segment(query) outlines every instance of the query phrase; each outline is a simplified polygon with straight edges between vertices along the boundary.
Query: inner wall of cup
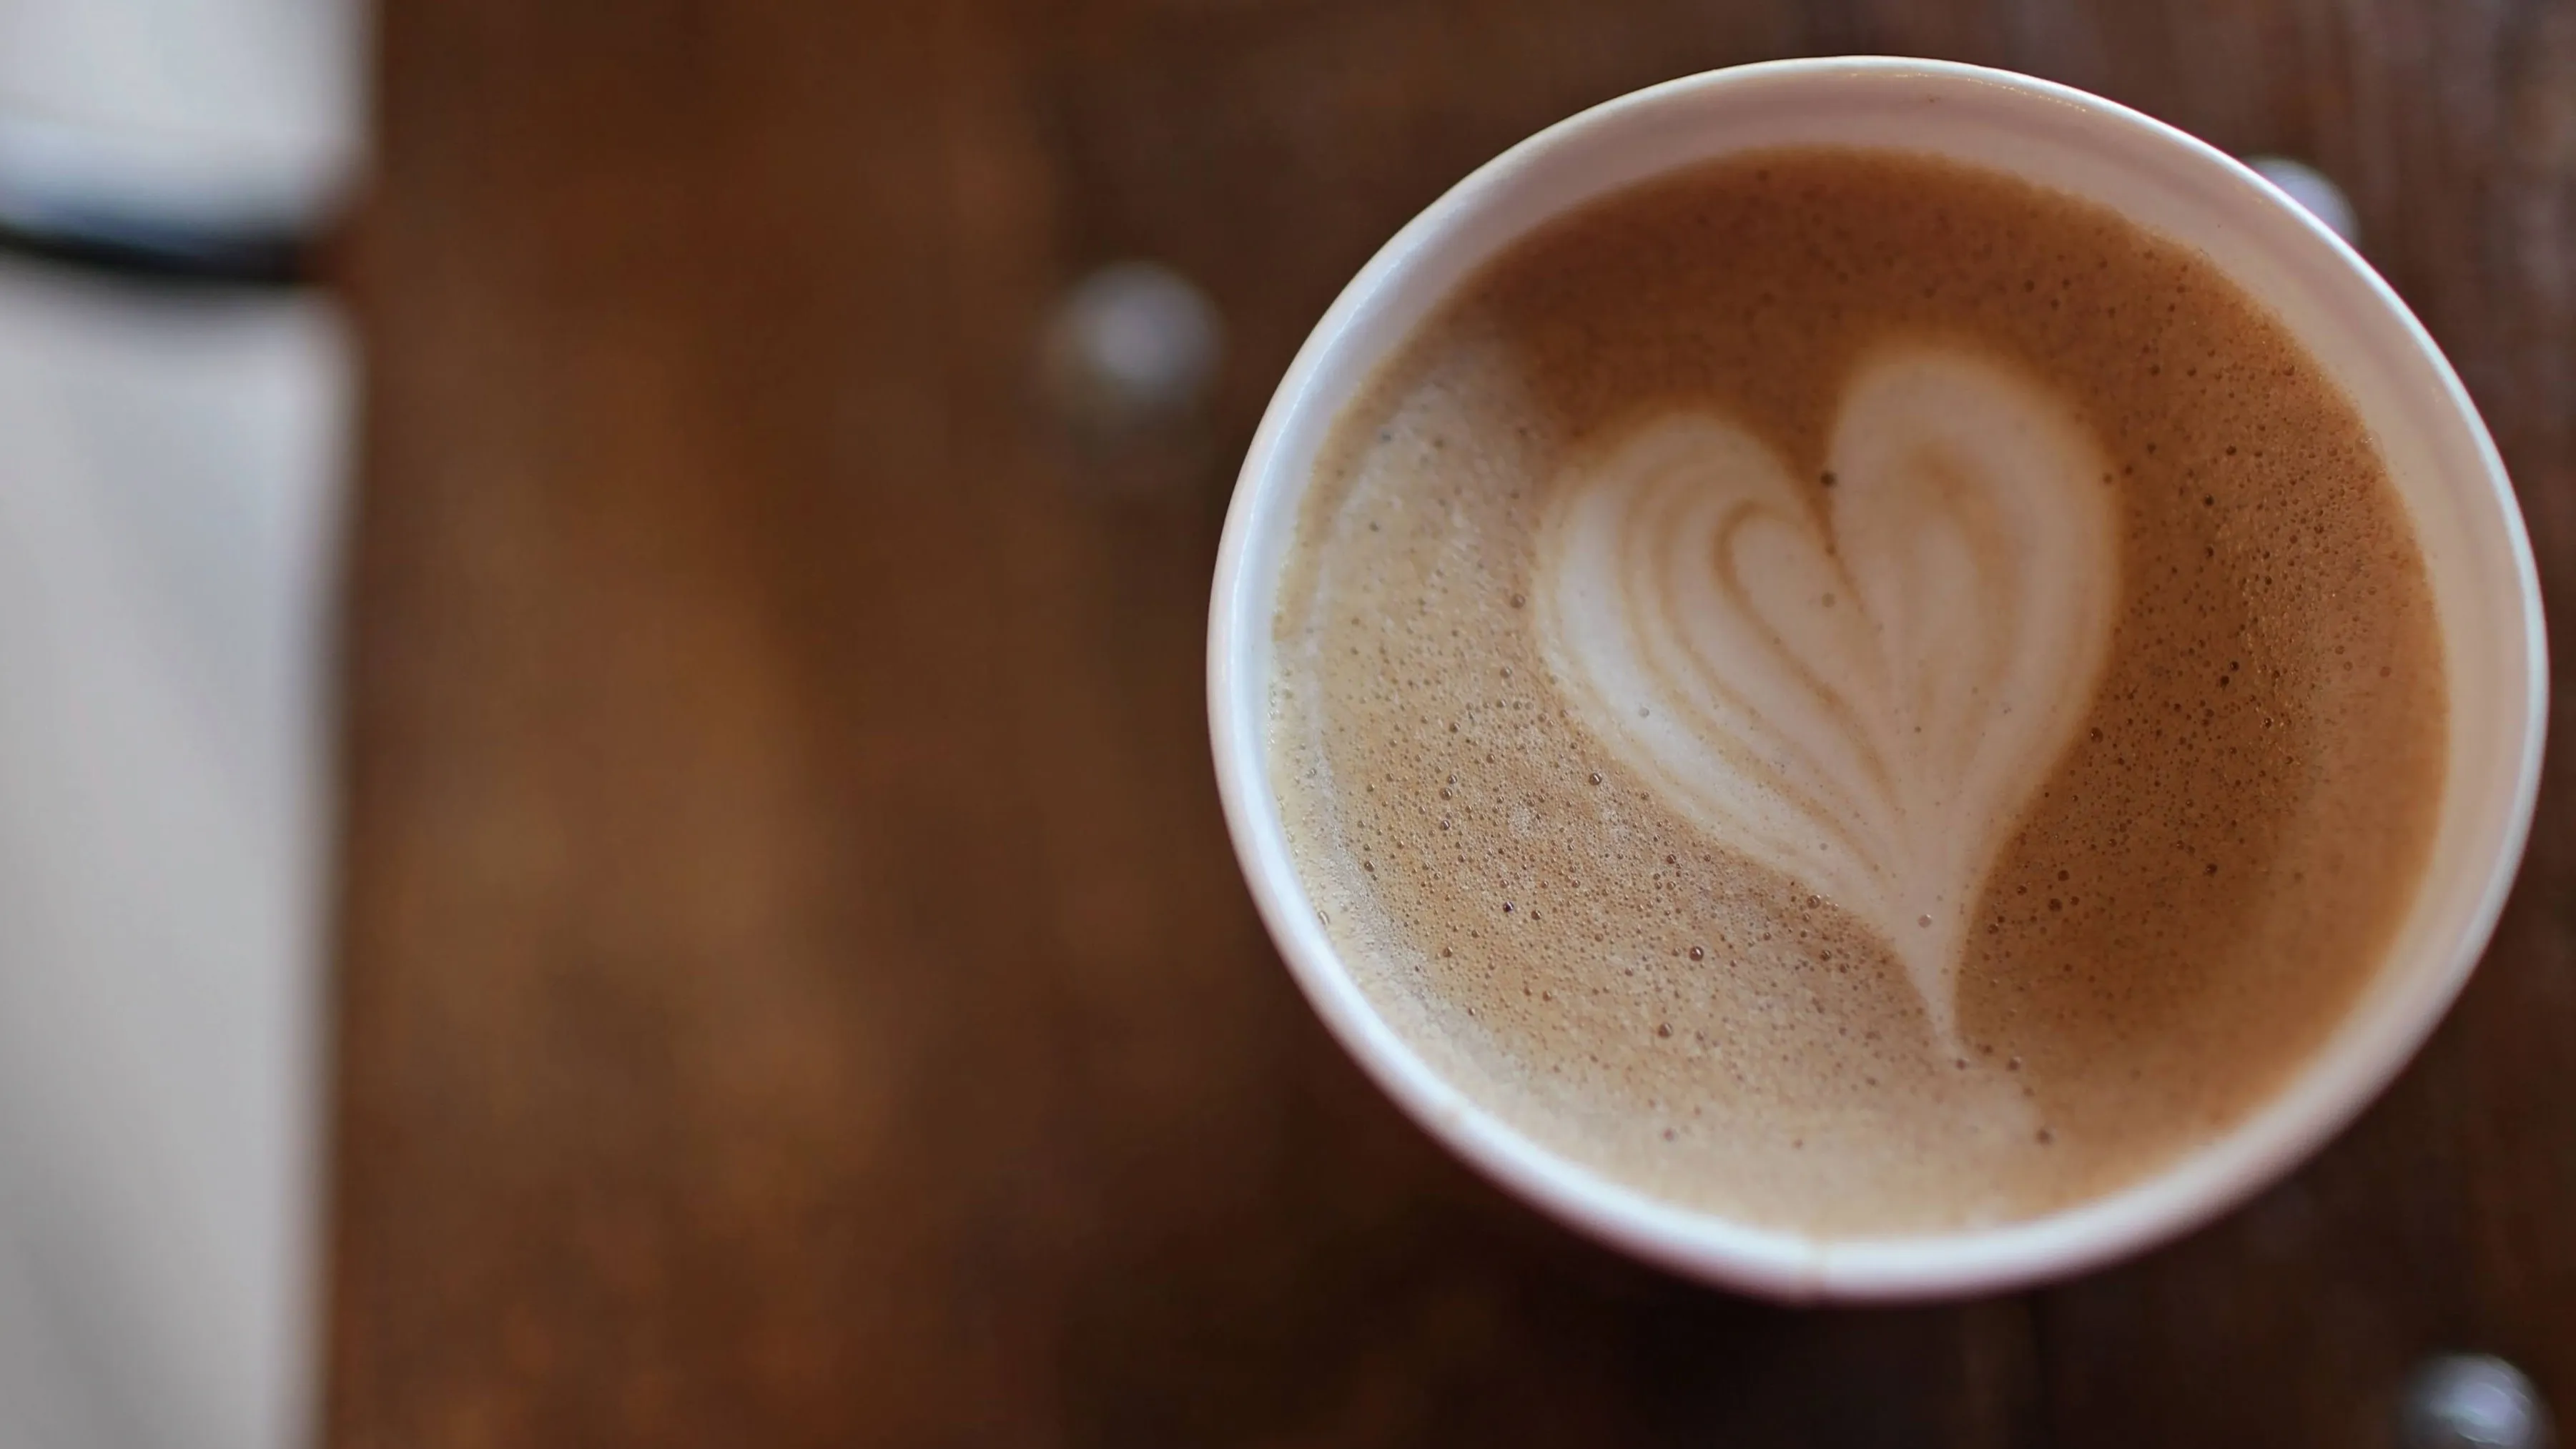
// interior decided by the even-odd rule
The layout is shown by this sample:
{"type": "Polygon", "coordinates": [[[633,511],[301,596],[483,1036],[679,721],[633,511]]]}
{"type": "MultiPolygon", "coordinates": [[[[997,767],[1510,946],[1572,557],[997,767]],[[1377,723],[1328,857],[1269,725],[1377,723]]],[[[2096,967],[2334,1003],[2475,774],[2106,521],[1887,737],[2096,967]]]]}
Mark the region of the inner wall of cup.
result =
{"type": "MultiPolygon", "coordinates": [[[[1232,656],[1220,662],[1236,726],[1220,767],[1244,772],[1237,831],[1272,924],[1326,1019],[1418,1116],[1460,1111],[1357,997],[1296,884],[1267,776],[1266,705],[1272,603],[1310,469],[1337,415],[1376,365],[1476,268],[1539,222],[1598,196],[1691,162],[1770,145],[1840,144],[1928,153],[2005,171],[2099,202],[2203,251],[2274,310],[2328,368],[2369,420],[2419,530],[2441,621],[2454,703],[2446,793],[2431,871],[2381,973],[2343,1029],[2297,1083],[2223,1140],[2146,1183],[2038,1223],[1936,1238],[1813,1245],[1821,1291],[1942,1290],[1960,1275],[2024,1276],[2148,1239],[2217,1210],[2315,1146],[2394,1073],[2455,991],[2484,941],[2528,817],[2538,729],[2538,621],[2528,556],[2486,438],[2446,367],[2393,297],[2299,211],[2195,141],[2087,97],[1964,67],[1851,61],[1777,64],[1689,79],[1614,102],[1525,143],[1457,187],[1398,236],[1344,292],[1292,369],[1247,463],[1239,578],[1220,606],[1232,656]]],[[[1695,1261],[1687,1241],[1702,1230],[1512,1138],[1567,1187],[1550,1205],[1637,1250],[1726,1278],[1743,1243],[1706,1218],[1708,1262],[1695,1261]]],[[[1491,1171],[1509,1167],[1459,1141],[1458,1121],[1431,1123],[1491,1171]]],[[[1542,1197],[1550,1183],[1502,1172],[1542,1197]]]]}

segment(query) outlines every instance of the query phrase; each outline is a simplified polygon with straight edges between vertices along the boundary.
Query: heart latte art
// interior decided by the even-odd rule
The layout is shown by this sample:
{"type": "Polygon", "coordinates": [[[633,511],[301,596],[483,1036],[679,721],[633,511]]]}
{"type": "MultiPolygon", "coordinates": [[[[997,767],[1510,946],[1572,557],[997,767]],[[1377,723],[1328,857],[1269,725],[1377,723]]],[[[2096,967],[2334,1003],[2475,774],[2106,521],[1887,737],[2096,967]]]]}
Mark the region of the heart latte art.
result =
{"type": "Polygon", "coordinates": [[[1799,481],[1758,437],[1713,412],[1659,415],[1585,462],[1560,487],[1538,543],[1542,640],[1568,702],[1592,734],[1715,838],[1812,889],[1875,927],[1906,967],[1945,1050],[1956,1049],[1954,983],[1961,947],[1988,870],[2085,713],[2108,649],[2118,591],[2118,537],[2104,463],[2086,428],[2038,383],[1961,350],[1913,346],[1876,355],[1855,372],[1828,448],[1823,490],[1799,481]]]}

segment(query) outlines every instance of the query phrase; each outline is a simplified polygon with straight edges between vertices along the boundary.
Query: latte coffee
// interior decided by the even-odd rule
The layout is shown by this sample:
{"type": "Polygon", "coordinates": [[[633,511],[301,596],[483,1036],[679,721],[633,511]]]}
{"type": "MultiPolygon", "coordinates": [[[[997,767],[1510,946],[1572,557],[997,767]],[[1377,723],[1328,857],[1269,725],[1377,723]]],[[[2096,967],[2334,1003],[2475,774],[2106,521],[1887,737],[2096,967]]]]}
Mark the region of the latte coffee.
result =
{"type": "Polygon", "coordinates": [[[1659,1199],[1826,1238],[1909,1234],[2025,1219],[2127,1186],[2245,1118],[2324,1044],[2377,971],[2423,872],[2441,800],[2449,702],[2432,595],[2406,513],[2361,418],[2284,328],[2202,257],[2090,203],[1948,161],[1878,150],[1792,149],[1737,156],[1612,194],[1525,236],[1459,288],[1342,413],[1306,498],[1274,616],[1271,775],[1305,892],[1374,1008],[1434,1068],[1530,1139],[1659,1199]]]}

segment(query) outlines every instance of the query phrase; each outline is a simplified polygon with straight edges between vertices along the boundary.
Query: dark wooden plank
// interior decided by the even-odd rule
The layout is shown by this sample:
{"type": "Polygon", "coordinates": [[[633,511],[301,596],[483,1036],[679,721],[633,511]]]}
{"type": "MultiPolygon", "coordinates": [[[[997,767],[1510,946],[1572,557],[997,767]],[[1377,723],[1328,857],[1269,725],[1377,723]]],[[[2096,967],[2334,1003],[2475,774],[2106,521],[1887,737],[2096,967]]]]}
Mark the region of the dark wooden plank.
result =
{"type": "Polygon", "coordinates": [[[2576,13],[2563,5],[1933,3],[897,0],[394,2],[383,17],[383,176],[349,253],[374,360],[350,630],[350,806],[329,1433],[340,1444],[1709,1442],[1807,1444],[2374,1443],[2395,1374],[2432,1346],[2493,1346],[2576,1400],[2576,860],[2558,787],[2492,960],[2426,1058],[2356,1132],[2248,1213],[2137,1265],[2024,1299],[1893,1312],[1786,1313],[1677,1284],[1577,1242],[1474,1181],[1399,1120],[1321,1036],[1277,967],[1235,880],[1204,763],[1198,640],[1231,457],[1305,327],[1382,237],[1477,160],[1575,107],[1672,74],[1779,53],[1885,49],[2004,63],[2098,89],[2235,147],[2311,156],[2353,189],[2371,252],[2458,360],[2518,474],[2550,586],[2575,586],[2576,13]],[[1130,254],[1170,260],[1209,287],[1234,336],[1207,465],[1144,496],[1103,494],[1030,408],[1029,346],[1049,298],[1087,266],[1130,254]]]}

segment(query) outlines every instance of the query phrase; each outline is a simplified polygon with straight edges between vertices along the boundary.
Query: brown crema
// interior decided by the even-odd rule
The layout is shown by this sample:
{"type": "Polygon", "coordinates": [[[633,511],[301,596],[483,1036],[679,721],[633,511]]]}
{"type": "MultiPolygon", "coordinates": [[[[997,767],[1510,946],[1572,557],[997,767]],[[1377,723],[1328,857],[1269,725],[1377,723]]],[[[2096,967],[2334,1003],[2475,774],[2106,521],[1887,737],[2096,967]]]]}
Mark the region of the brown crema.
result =
{"type": "Polygon", "coordinates": [[[2374,975],[2417,886],[2439,804],[2448,702],[2431,596],[2408,520],[2361,419],[2290,335],[2200,256],[2088,203],[1948,162],[1890,152],[1806,149],[1737,157],[1630,189],[1557,220],[1487,265],[1421,327],[1339,419],[1307,500],[1275,612],[1271,771],[1302,880],[1357,981],[1409,1044],[1478,1101],[1545,1146],[1660,1198],[1822,1238],[1903,1234],[2027,1218],[2123,1187],[2244,1118],[2327,1041],[2374,975]],[[1743,848],[1672,784],[1673,744],[1623,749],[1549,632],[1544,551],[1571,477],[1660,419],[1714,417],[1765,447],[1828,539],[1856,378],[1893,347],[1974,357],[2031,380],[2074,422],[2099,473],[2064,485],[2105,490],[2117,576],[2092,684],[2031,774],[1959,909],[1954,992],[1936,1011],[1890,938],[1889,912],[1743,848]]]}

